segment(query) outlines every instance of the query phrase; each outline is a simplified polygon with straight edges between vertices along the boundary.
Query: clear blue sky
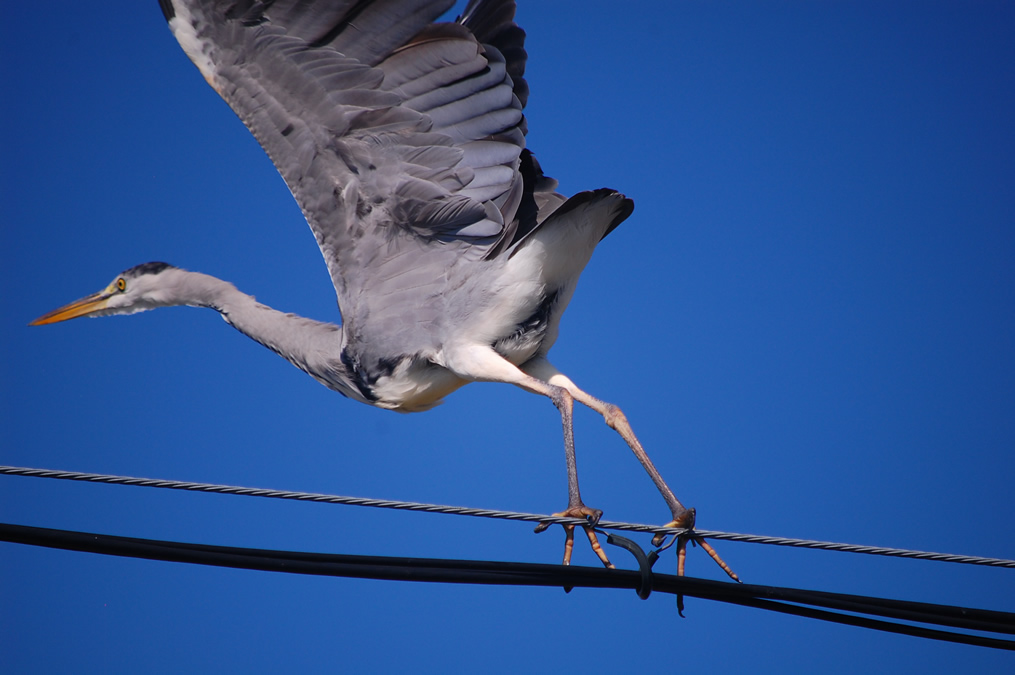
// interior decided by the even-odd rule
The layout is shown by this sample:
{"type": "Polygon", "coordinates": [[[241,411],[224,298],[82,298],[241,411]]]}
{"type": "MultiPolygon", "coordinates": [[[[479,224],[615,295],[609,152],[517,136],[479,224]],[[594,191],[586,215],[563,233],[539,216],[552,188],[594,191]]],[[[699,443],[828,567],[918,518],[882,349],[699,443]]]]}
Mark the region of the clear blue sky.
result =
{"type": "MultiPolygon", "coordinates": [[[[624,3],[524,1],[517,20],[529,32],[529,145],[565,193],[609,185],[636,200],[635,214],[599,248],[566,315],[553,360],[587,390],[622,406],[663,473],[706,528],[1015,558],[1015,87],[1015,7],[1010,3],[624,3]]],[[[428,414],[402,416],[345,401],[203,310],[175,309],[28,329],[29,319],[107,284],[123,268],[154,259],[217,275],[272,306],[319,319],[338,320],[333,291],[313,239],[280,178],[248,132],[191,65],[166,29],[156,1],[20,3],[5,8],[2,36],[2,236],[0,463],[543,512],[564,507],[566,486],[558,416],[547,401],[503,385],[471,385],[428,414]]],[[[1014,663],[1009,655],[692,600],[681,620],[670,597],[615,591],[495,588],[311,578],[129,560],[3,544],[0,548],[0,652],[5,672],[165,672],[251,669],[452,672],[620,672],[625,670],[1001,672],[1014,663]]],[[[558,529],[535,537],[530,525],[0,476],[0,521],[237,546],[353,553],[556,562],[563,537],[558,529]]],[[[718,543],[720,552],[748,582],[1014,610],[1014,571],[718,543]]],[[[585,500],[618,521],[664,522],[669,513],[623,442],[591,412],[577,413],[578,462],[585,500]]],[[[691,551],[689,574],[714,578],[722,574],[700,551],[691,551]]],[[[586,545],[575,562],[597,564],[586,545]]]]}

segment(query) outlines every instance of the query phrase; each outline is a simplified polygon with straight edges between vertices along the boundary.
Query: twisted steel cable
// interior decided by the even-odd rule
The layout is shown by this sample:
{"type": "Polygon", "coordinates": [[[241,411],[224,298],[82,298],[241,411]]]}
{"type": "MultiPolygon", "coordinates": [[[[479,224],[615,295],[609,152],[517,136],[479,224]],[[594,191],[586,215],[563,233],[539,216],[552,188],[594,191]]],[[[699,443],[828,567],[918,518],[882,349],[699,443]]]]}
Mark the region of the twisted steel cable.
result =
{"type": "MultiPolygon", "coordinates": [[[[131,485],[158,488],[281,499],[393,509],[543,523],[585,525],[585,520],[541,514],[370,498],[171,480],[0,465],[0,474],[111,484],[131,485]]],[[[695,535],[703,538],[894,557],[921,559],[965,564],[1010,568],[1015,568],[1015,560],[823,541],[695,529],[695,535]]],[[[596,526],[602,529],[680,535],[687,530],[634,523],[602,520],[596,526]]]]}

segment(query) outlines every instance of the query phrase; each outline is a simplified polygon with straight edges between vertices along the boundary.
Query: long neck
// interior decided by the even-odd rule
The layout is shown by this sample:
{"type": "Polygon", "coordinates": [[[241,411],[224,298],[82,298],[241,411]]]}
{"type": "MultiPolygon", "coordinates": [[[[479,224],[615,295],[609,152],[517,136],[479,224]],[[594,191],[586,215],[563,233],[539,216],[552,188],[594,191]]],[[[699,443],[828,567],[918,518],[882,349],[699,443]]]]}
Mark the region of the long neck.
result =
{"type": "Polygon", "coordinates": [[[181,304],[209,307],[218,311],[227,322],[239,331],[278,354],[325,385],[347,396],[363,399],[349,376],[341,357],[344,343],[342,326],[317,321],[278,311],[256,301],[254,297],[241,292],[229,283],[208,275],[176,269],[179,278],[174,279],[175,297],[169,304],[181,304]]]}

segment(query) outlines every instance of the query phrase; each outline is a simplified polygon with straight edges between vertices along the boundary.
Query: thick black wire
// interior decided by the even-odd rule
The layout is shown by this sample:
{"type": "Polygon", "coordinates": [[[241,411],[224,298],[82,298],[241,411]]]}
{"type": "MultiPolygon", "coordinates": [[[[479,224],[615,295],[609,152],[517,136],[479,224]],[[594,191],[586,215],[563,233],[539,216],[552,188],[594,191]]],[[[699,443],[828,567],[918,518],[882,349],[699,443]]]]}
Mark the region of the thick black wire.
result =
{"type": "MultiPolygon", "coordinates": [[[[644,571],[610,570],[589,567],[503,562],[328,554],[229,547],[134,538],[6,524],[0,524],[0,541],[117,556],[235,568],[315,575],[426,582],[575,587],[645,589],[644,571]]],[[[1015,617],[1013,613],[778,587],[738,584],[652,573],[651,589],[655,591],[730,603],[867,628],[939,640],[1015,651],[1015,641],[965,633],[957,633],[857,616],[863,614],[985,632],[1015,634],[1015,617]]]]}

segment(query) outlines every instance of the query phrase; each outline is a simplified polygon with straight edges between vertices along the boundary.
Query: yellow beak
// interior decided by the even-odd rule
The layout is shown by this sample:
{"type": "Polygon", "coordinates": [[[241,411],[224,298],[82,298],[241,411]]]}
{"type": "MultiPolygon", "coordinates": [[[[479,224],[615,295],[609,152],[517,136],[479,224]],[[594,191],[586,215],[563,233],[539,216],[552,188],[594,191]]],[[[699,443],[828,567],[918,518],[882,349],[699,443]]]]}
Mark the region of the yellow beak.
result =
{"type": "Polygon", "coordinates": [[[36,326],[50,324],[88,315],[105,308],[111,294],[105,290],[80,299],[43,315],[28,324],[30,326],[36,326]]]}

